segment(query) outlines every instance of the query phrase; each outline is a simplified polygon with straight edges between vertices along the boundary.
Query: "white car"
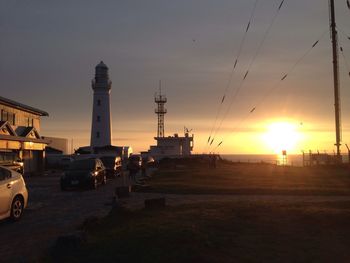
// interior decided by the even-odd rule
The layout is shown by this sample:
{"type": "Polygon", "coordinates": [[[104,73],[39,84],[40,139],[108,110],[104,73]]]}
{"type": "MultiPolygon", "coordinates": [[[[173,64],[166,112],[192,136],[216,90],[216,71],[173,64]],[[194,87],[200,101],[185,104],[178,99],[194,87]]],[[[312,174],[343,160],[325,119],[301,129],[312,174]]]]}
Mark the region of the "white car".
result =
{"type": "Polygon", "coordinates": [[[0,219],[3,219],[9,217],[13,220],[16,221],[20,219],[23,213],[24,209],[27,205],[28,199],[28,192],[23,178],[21,174],[12,170],[6,168],[0,165],[0,219]]]}

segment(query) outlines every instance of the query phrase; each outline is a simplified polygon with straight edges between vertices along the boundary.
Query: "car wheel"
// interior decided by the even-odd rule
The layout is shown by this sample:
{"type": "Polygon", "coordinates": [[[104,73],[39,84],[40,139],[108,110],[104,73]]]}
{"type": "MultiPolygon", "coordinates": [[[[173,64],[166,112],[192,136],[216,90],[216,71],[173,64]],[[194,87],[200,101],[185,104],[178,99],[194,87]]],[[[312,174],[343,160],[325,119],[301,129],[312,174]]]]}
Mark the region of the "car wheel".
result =
{"type": "Polygon", "coordinates": [[[16,196],[12,203],[11,208],[11,214],[10,216],[13,221],[18,221],[21,217],[23,213],[24,207],[24,202],[22,198],[18,196],[16,196]]]}
{"type": "Polygon", "coordinates": [[[103,177],[102,183],[104,186],[107,182],[107,178],[105,174],[103,177]]]}
{"type": "Polygon", "coordinates": [[[92,189],[97,189],[98,185],[98,181],[97,178],[93,178],[92,183],[92,189]]]}

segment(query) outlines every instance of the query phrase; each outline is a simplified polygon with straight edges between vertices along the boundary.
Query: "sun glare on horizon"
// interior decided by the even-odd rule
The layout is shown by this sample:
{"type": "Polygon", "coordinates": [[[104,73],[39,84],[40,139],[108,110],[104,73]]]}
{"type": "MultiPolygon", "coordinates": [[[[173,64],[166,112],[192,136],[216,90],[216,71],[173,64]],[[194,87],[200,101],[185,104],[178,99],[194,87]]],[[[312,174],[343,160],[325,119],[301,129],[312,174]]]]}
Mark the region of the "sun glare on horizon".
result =
{"type": "Polygon", "coordinates": [[[281,154],[282,151],[293,152],[291,153],[295,152],[299,149],[296,149],[298,143],[301,139],[301,134],[298,130],[296,125],[290,122],[275,122],[268,125],[266,131],[263,135],[263,139],[265,144],[268,149],[276,154],[281,154]]]}

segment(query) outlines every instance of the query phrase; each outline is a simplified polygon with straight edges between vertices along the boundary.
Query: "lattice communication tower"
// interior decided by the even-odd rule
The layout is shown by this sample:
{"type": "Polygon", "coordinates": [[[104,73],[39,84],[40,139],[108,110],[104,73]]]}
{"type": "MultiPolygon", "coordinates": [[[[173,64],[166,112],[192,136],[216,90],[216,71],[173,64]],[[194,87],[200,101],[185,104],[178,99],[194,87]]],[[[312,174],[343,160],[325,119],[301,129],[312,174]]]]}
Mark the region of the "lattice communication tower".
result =
{"type": "Polygon", "coordinates": [[[155,110],[156,115],[157,113],[158,119],[158,124],[157,137],[164,137],[164,116],[167,112],[167,111],[164,106],[167,101],[167,99],[165,95],[162,95],[161,90],[161,88],[160,87],[158,95],[156,92],[155,97],[155,103],[157,104],[157,108],[155,110]]]}

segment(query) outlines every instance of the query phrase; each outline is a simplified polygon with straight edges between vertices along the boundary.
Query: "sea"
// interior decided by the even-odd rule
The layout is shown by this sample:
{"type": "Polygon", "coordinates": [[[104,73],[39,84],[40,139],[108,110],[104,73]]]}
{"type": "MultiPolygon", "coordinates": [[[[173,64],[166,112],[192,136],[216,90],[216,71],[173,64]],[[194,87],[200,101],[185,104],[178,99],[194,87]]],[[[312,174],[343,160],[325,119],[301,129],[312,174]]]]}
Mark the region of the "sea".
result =
{"type": "MultiPolygon", "coordinates": [[[[265,163],[281,165],[299,166],[303,166],[303,155],[301,154],[291,154],[284,156],[276,154],[221,154],[220,157],[226,160],[234,162],[251,163],[265,163]]],[[[348,155],[342,155],[342,158],[344,163],[348,163],[349,159],[348,155]]],[[[308,154],[305,154],[305,158],[308,159],[308,154]]]]}

